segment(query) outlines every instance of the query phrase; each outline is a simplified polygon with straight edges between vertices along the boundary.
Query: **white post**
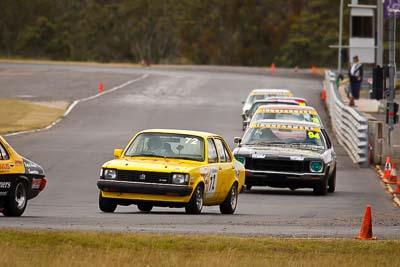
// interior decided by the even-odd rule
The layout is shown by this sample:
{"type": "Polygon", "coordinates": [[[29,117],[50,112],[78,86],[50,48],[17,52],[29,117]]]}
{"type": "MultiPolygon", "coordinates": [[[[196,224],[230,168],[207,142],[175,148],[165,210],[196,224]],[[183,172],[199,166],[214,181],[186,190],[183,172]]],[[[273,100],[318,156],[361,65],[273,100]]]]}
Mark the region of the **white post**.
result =
{"type": "Polygon", "coordinates": [[[339,75],[341,71],[342,61],[341,55],[342,47],[342,40],[343,22],[343,0],[341,0],[340,3],[340,7],[339,24],[339,39],[338,44],[339,42],[338,53],[338,62],[337,71],[339,75]]]}

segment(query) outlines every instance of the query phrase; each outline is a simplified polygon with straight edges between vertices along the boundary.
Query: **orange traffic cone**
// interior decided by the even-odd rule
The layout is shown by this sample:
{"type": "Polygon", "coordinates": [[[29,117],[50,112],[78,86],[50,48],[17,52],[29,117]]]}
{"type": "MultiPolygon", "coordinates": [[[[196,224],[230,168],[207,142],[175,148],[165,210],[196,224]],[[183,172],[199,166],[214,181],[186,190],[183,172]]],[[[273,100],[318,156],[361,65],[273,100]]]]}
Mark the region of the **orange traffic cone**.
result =
{"type": "Polygon", "coordinates": [[[326,91],[324,87],[321,92],[321,100],[325,101],[326,99],[326,91]]]}
{"type": "Polygon", "coordinates": [[[386,183],[391,184],[396,184],[397,182],[397,177],[396,162],[394,162],[392,166],[390,177],[389,181],[386,183]]]}
{"type": "Polygon", "coordinates": [[[367,204],[364,217],[363,222],[361,227],[359,236],[357,237],[356,238],[356,239],[365,240],[376,240],[376,237],[373,236],[372,229],[371,207],[372,206],[368,205],[367,204]]]}
{"type": "Polygon", "coordinates": [[[316,74],[317,72],[317,68],[314,66],[311,67],[311,72],[312,74],[316,74]]]}
{"type": "Polygon", "coordinates": [[[99,85],[98,89],[99,93],[102,93],[104,90],[104,86],[103,82],[100,82],[99,85]]]}
{"type": "Polygon", "coordinates": [[[391,165],[391,161],[390,156],[387,156],[384,170],[384,174],[382,178],[383,179],[388,179],[390,178],[391,168],[392,168],[391,165]]]}
{"type": "Polygon", "coordinates": [[[275,65],[273,62],[270,67],[270,69],[271,73],[275,73],[276,69],[275,65]]]}
{"type": "Polygon", "coordinates": [[[395,189],[394,193],[396,194],[400,194],[400,178],[398,178],[397,181],[396,189],[395,189]]]}

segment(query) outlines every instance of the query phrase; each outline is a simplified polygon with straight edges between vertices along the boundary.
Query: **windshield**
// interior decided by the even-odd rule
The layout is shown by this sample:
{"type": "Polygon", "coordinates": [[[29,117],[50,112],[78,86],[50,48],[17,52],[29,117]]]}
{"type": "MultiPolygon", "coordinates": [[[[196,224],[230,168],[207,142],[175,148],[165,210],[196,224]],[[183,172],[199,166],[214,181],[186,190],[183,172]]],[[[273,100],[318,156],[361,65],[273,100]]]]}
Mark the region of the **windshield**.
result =
{"type": "Polygon", "coordinates": [[[278,96],[284,97],[288,97],[288,95],[292,95],[290,93],[274,92],[263,92],[265,93],[261,93],[253,94],[249,95],[246,101],[246,103],[251,105],[252,104],[256,101],[260,100],[264,100],[271,97],[280,97],[278,96]]]}
{"type": "Polygon", "coordinates": [[[267,98],[269,96],[267,95],[249,95],[247,99],[246,103],[251,105],[252,104],[256,101],[258,100],[262,100],[267,98]]]}
{"type": "Polygon", "coordinates": [[[294,105],[296,106],[300,104],[294,101],[289,100],[285,100],[279,101],[280,100],[275,101],[267,100],[265,101],[261,101],[253,104],[248,113],[249,117],[251,118],[256,112],[259,107],[263,105],[275,105],[279,104],[288,105],[294,105]]]}
{"type": "Polygon", "coordinates": [[[256,112],[252,118],[251,123],[252,124],[258,120],[269,119],[284,120],[297,121],[301,121],[312,122],[318,124],[320,124],[320,120],[318,115],[314,114],[304,113],[301,114],[297,113],[263,113],[257,112],[257,114],[256,112]]]}
{"type": "Polygon", "coordinates": [[[265,146],[269,145],[286,146],[292,146],[313,147],[325,148],[324,137],[318,128],[311,128],[314,130],[296,129],[290,129],[268,128],[251,128],[248,130],[243,138],[242,145],[258,145],[265,146]]]}
{"type": "Polygon", "coordinates": [[[204,161],[204,142],[201,137],[190,135],[177,134],[159,133],[143,133],[138,135],[126,151],[125,156],[161,157],[192,160],[199,161],[204,161]]]}

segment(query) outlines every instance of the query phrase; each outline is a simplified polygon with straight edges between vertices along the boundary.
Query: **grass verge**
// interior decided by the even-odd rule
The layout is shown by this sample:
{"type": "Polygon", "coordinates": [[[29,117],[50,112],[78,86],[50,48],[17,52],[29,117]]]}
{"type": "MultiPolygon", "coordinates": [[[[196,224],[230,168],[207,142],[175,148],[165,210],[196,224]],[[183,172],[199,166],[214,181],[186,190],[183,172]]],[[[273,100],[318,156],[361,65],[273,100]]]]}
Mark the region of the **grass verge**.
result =
{"type": "Polygon", "coordinates": [[[68,104],[65,102],[54,102],[50,103],[38,102],[31,102],[14,99],[10,99],[0,98],[0,134],[43,128],[47,126],[62,116],[68,104]]]}
{"type": "Polygon", "coordinates": [[[0,234],[0,266],[192,266],[250,266],[254,267],[259,266],[400,266],[400,260],[398,256],[399,241],[366,241],[335,239],[318,240],[308,239],[281,239],[258,237],[235,237],[204,235],[200,236],[186,235],[168,235],[119,233],[82,232],[23,231],[1,229],[0,234]]]}

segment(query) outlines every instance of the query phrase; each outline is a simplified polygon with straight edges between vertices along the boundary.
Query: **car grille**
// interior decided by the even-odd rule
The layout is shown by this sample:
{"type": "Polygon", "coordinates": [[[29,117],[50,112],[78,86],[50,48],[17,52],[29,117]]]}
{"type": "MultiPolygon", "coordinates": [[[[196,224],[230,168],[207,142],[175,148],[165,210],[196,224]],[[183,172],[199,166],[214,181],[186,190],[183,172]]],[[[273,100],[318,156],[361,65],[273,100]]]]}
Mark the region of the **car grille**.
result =
{"type": "Polygon", "coordinates": [[[171,174],[169,173],[157,172],[152,172],[132,171],[118,170],[117,173],[117,180],[124,181],[138,182],[155,183],[163,183],[167,184],[171,182],[171,174]]]}
{"type": "Polygon", "coordinates": [[[303,161],[282,160],[280,159],[252,159],[252,160],[251,164],[249,161],[249,168],[255,170],[275,171],[282,172],[304,172],[305,169],[304,166],[307,166],[307,163],[303,161]]]}

